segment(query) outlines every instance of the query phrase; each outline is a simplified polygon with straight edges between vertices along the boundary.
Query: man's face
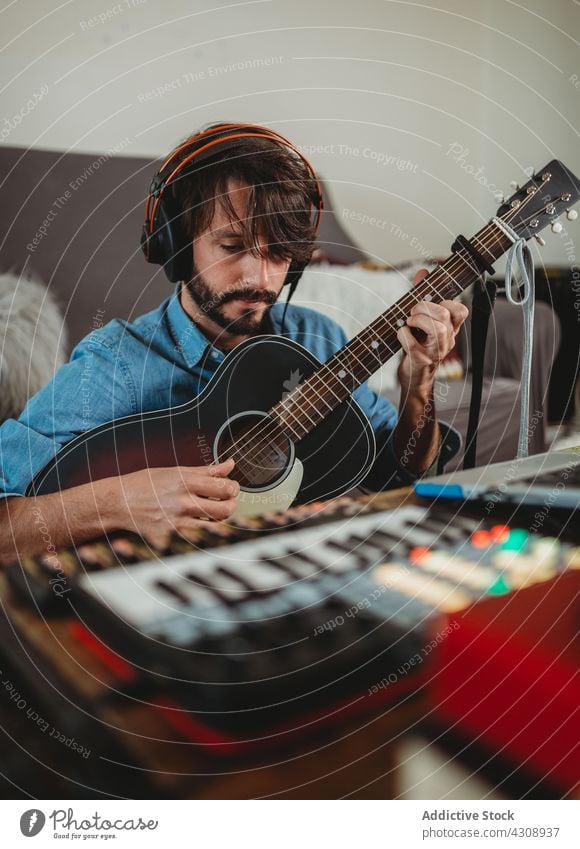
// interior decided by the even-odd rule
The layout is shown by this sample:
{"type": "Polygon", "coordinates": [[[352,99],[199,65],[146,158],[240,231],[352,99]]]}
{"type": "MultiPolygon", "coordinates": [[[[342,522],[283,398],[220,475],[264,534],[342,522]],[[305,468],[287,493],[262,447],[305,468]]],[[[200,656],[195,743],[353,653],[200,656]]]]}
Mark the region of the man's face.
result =
{"type": "MultiPolygon", "coordinates": [[[[291,261],[257,256],[244,249],[236,223],[231,222],[221,204],[216,203],[214,217],[208,229],[195,239],[193,246],[193,279],[187,282],[186,287],[197,308],[195,321],[213,331],[209,321],[232,336],[245,336],[263,332],[269,306],[275,303],[280,293],[291,261]]],[[[246,214],[248,187],[231,179],[228,184],[228,193],[237,216],[243,220],[246,214]]],[[[260,237],[259,244],[267,249],[267,242],[260,237]]]]}

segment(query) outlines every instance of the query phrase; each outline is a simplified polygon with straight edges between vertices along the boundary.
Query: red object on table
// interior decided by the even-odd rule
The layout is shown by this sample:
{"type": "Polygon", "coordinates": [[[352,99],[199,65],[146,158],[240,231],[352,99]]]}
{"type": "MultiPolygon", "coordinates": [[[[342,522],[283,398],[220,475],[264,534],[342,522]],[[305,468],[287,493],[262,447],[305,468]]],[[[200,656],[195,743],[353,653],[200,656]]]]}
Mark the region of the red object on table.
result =
{"type": "Polygon", "coordinates": [[[430,683],[430,692],[437,721],[519,765],[532,775],[547,779],[567,793],[580,783],[580,639],[578,627],[580,619],[580,572],[570,571],[555,578],[500,597],[489,597],[463,612],[449,617],[449,631],[437,654],[437,669],[430,683]]]}

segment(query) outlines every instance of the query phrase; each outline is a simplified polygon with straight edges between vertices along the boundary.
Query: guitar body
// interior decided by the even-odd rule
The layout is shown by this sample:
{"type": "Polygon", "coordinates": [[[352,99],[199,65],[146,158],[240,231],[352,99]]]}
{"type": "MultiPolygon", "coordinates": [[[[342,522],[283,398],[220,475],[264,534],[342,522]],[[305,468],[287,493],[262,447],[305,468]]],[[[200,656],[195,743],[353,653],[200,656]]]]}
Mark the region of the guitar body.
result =
{"type": "MultiPolygon", "coordinates": [[[[300,344],[283,337],[261,336],[238,345],[223,362],[201,394],[189,403],[170,409],[144,412],[103,424],[81,435],[64,447],[30,484],[27,494],[41,495],[104,478],[155,467],[207,465],[228,456],[226,440],[241,425],[254,430],[267,420],[266,413],[282,399],[285,392],[320,368],[320,362],[300,344]]],[[[235,515],[249,515],[285,509],[293,503],[303,503],[337,496],[356,486],[365,477],[375,458],[375,439],[370,423],[356,402],[351,399],[342,403],[310,433],[300,440],[288,440],[287,449],[263,461],[270,468],[277,463],[276,480],[253,479],[249,471],[238,500],[239,506],[235,515]]],[[[244,433],[236,444],[244,441],[244,433]]]]}

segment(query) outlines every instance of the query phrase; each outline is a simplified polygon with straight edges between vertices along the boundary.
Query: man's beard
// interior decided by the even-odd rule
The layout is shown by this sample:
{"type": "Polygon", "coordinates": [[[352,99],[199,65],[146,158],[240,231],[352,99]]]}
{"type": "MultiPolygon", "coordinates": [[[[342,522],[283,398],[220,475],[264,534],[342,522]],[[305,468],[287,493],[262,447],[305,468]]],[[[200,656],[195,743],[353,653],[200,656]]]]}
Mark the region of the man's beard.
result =
{"type": "Polygon", "coordinates": [[[265,310],[262,317],[258,317],[254,311],[249,309],[236,319],[229,318],[223,313],[223,308],[227,303],[240,299],[265,303],[271,307],[276,301],[278,297],[273,292],[241,284],[229,292],[219,294],[213,293],[209,285],[194,265],[192,279],[184,284],[195,303],[201,312],[229,334],[234,336],[241,335],[255,335],[265,332],[269,326],[269,309],[265,310]]]}

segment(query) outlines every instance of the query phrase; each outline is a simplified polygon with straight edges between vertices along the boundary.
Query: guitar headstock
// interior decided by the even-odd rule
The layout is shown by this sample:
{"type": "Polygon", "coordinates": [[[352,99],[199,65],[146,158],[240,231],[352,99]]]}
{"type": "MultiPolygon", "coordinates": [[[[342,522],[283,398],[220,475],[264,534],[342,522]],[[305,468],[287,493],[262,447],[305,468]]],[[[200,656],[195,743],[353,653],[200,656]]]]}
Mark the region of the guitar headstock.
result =
{"type": "Polygon", "coordinates": [[[569,209],[580,199],[580,180],[558,160],[553,160],[532,176],[530,180],[499,207],[496,217],[503,218],[520,237],[528,239],[536,235],[550,224],[556,233],[562,230],[562,225],[555,220],[565,211],[572,221],[579,214],[574,210],[569,209]]]}

